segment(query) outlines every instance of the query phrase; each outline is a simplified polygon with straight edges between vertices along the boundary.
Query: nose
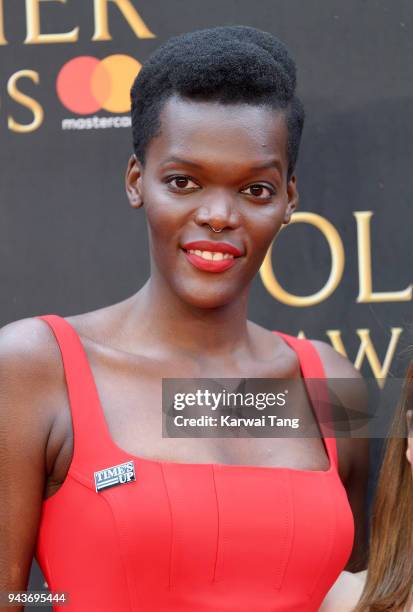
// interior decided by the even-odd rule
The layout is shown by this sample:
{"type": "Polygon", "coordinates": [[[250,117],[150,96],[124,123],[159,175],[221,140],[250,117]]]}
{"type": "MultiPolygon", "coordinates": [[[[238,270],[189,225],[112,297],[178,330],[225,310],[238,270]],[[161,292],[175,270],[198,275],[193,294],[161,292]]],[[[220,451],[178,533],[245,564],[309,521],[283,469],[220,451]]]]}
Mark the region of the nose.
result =
{"type": "Polygon", "coordinates": [[[207,225],[219,232],[225,229],[236,229],[240,224],[240,215],[235,198],[231,198],[229,194],[218,193],[210,194],[209,198],[204,200],[197,210],[195,218],[196,223],[201,226],[207,225]]]}

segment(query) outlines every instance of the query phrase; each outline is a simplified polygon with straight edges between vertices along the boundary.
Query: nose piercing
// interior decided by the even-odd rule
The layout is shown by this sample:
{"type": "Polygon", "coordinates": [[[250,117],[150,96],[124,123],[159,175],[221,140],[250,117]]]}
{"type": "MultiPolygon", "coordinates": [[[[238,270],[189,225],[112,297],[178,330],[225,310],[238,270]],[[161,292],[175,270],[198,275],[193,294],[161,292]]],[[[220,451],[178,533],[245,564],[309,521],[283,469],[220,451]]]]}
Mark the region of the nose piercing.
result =
{"type": "Polygon", "coordinates": [[[208,224],[209,226],[212,230],[213,231],[217,233],[221,232],[222,230],[222,228],[218,230],[214,229],[210,224],[208,224]]]}

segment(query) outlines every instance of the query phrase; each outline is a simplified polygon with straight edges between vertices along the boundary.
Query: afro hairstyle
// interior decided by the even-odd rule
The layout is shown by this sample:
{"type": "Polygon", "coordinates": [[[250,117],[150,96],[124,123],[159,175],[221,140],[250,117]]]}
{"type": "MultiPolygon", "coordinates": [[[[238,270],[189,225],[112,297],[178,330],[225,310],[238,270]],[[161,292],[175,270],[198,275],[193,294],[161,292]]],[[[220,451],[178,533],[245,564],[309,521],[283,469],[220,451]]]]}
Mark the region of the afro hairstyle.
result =
{"type": "Polygon", "coordinates": [[[244,102],[250,104],[263,105],[285,112],[288,132],[288,181],[293,173],[296,165],[305,115],[302,103],[295,94],[296,84],[296,66],[285,45],[273,35],[252,27],[236,25],[232,26],[222,26],[199,30],[171,38],[156,50],[143,65],[131,88],[131,106],[133,147],[137,159],[144,165],[146,147],[152,138],[159,135],[161,127],[160,116],[163,107],[168,98],[177,95],[185,99],[218,102],[225,104],[244,102]]]}

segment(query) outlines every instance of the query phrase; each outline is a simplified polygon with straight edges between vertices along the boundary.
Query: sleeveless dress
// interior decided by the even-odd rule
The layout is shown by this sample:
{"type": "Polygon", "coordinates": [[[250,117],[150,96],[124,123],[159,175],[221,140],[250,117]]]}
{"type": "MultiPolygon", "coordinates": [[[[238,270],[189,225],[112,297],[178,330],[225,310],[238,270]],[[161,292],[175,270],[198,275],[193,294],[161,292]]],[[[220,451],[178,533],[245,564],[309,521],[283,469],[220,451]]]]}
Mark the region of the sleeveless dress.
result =
{"type": "MultiPolygon", "coordinates": [[[[51,327],[60,348],[69,398],[74,438],[73,458],[66,479],[57,492],[43,502],[35,554],[51,591],[69,593],[69,604],[54,606],[53,610],[90,612],[106,610],[132,612],[317,612],[326,594],[344,568],[351,554],[354,536],[354,520],[345,490],[338,474],[336,442],[334,437],[323,437],[330,464],[328,471],[312,471],[280,467],[184,463],[149,459],[133,455],[119,448],[111,437],[85,350],[75,329],[59,315],[38,316],[51,327]],[[126,478],[106,470],[122,464],[133,465],[135,480],[97,490],[95,472],[103,473],[110,486],[111,477],[126,478]]],[[[325,377],[320,357],[310,341],[275,332],[298,354],[303,379],[325,377]]],[[[311,397],[311,384],[306,388],[311,397]]]]}

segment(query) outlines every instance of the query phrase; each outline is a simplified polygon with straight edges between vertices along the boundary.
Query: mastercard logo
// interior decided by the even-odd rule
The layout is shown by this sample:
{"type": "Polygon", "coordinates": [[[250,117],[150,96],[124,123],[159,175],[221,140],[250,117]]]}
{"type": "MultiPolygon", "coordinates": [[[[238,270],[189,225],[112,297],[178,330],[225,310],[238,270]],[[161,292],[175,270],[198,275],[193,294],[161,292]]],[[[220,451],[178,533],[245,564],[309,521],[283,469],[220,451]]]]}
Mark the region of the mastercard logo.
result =
{"type": "Polygon", "coordinates": [[[101,110],[105,110],[112,113],[124,113],[130,111],[130,89],[142,65],[135,59],[127,55],[115,54],[100,60],[92,56],[79,56],[66,63],[61,69],[57,78],[56,87],[58,96],[62,104],[69,110],[77,114],[84,115],[91,114],[101,110]]]}

